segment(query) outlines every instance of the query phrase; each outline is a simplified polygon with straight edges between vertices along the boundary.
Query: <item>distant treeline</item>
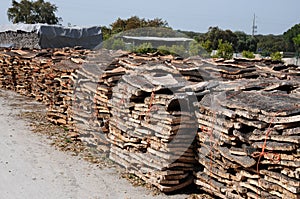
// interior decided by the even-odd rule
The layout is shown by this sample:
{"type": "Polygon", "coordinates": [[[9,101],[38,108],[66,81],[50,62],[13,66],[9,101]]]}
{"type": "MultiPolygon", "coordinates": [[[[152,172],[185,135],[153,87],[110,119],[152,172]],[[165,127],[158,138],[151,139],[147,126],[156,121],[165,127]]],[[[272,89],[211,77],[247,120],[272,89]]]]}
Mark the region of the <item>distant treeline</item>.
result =
{"type": "MultiPolygon", "coordinates": [[[[180,31],[182,30],[175,31],[170,27],[167,22],[162,19],[158,18],[148,20],[134,16],[127,19],[123,19],[119,18],[113,23],[108,27],[102,27],[104,41],[119,33],[140,28],[148,27],[165,28],[162,32],[158,31],[156,36],[167,37],[178,37],[180,33],[194,39],[199,45],[209,53],[219,48],[220,42],[228,44],[232,46],[234,52],[240,52],[247,51],[255,53],[259,53],[264,56],[268,56],[273,53],[281,51],[286,52],[297,52],[300,45],[296,38],[300,35],[300,24],[295,25],[281,35],[256,35],[252,36],[240,31],[223,30],[218,27],[210,27],[206,33],[201,33],[189,31],[180,31]],[[177,32],[176,34],[173,32],[177,32]]],[[[146,36],[153,36],[151,35],[147,35],[147,33],[141,33],[141,35],[146,36]]],[[[132,34],[132,31],[129,32],[132,34]]]]}
{"type": "MultiPolygon", "coordinates": [[[[122,32],[135,36],[153,36],[153,31],[157,37],[181,37],[180,32],[194,39],[197,43],[192,45],[193,51],[199,48],[199,46],[209,53],[213,50],[223,49],[226,51],[235,52],[243,52],[259,53],[265,56],[267,56],[273,53],[282,51],[287,52],[299,52],[300,44],[300,24],[295,25],[281,35],[258,35],[252,36],[240,31],[223,30],[217,27],[210,27],[206,33],[200,33],[189,31],[175,31],[168,25],[167,21],[160,18],[148,19],[140,18],[136,16],[133,16],[127,19],[123,19],[119,18],[108,27],[104,26],[102,28],[103,37],[105,41],[117,34],[122,32]],[[146,28],[151,27],[158,28],[154,31],[147,29],[134,31],[135,29],[146,28]],[[129,34],[128,30],[132,30],[129,34]]],[[[62,18],[56,16],[57,6],[43,0],[33,1],[27,0],[17,1],[13,0],[11,6],[7,11],[8,20],[14,23],[21,23],[34,24],[38,23],[59,24],[62,20],[62,18]]],[[[171,49],[182,50],[177,46],[171,46],[171,49]]],[[[117,41],[114,47],[119,45],[117,41]]],[[[109,42],[113,45],[114,42],[109,42]]],[[[163,45],[161,48],[165,48],[163,45]]]]}

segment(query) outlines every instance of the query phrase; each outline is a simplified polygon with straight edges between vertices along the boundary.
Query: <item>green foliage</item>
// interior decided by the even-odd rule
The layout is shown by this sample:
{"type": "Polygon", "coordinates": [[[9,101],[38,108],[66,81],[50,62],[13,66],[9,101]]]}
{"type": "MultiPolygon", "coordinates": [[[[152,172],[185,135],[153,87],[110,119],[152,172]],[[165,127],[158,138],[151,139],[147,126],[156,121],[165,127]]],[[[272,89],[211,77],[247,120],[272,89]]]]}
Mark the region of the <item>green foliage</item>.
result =
{"type": "Polygon", "coordinates": [[[110,27],[103,27],[103,30],[104,40],[108,39],[110,36],[126,31],[140,28],[147,27],[168,27],[168,23],[165,21],[159,18],[149,19],[147,20],[143,18],[140,18],[136,16],[132,16],[131,18],[125,19],[118,18],[116,21],[111,24],[110,23],[110,27]]]}
{"type": "Polygon", "coordinates": [[[108,40],[110,38],[111,34],[111,29],[105,26],[102,26],[101,28],[103,40],[108,40]]]}
{"type": "Polygon", "coordinates": [[[21,0],[19,4],[16,0],[12,0],[12,7],[9,8],[7,12],[8,17],[9,21],[13,22],[14,23],[23,23],[32,24],[39,23],[54,24],[58,24],[62,19],[58,17],[56,17],[55,13],[57,10],[57,6],[48,2],[44,2],[44,0],[31,1],[27,0],[21,0]]]}
{"type": "Polygon", "coordinates": [[[300,34],[297,35],[297,36],[293,38],[293,40],[294,44],[300,46],[300,34]]]}
{"type": "Polygon", "coordinates": [[[157,51],[158,50],[154,49],[151,43],[144,43],[140,45],[135,47],[134,47],[132,51],[136,53],[146,54],[147,53],[153,53],[157,51]]]}
{"type": "Polygon", "coordinates": [[[295,47],[295,49],[298,53],[300,50],[300,34],[297,35],[297,36],[293,38],[293,40],[295,47]]]}
{"type": "Polygon", "coordinates": [[[234,48],[237,52],[241,52],[245,50],[247,51],[256,52],[257,48],[257,45],[258,41],[256,37],[252,37],[251,35],[247,35],[246,33],[239,31],[235,32],[236,35],[238,40],[236,46],[234,48]]]}
{"type": "Polygon", "coordinates": [[[196,41],[192,41],[191,43],[190,41],[189,50],[189,55],[194,56],[199,55],[202,50],[203,52],[203,47],[197,42],[196,41]]]}
{"type": "Polygon", "coordinates": [[[201,46],[203,46],[203,47],[207,52],[211,53],[213,49],[212,42],[209,40],[204,41],[206,42],[201,42],[201,46]]]}
{"type": "Polygon", "coordinates": [[[296,24],[283,34],[283,36],[287,43],[288,47],[288,51],[293,51],[294,53],[295,49],[293,38],[297,37],[298,34],[300,34],[300,24],[296,24]]]}
{"type": "Polygon", "coordinates": [[[159,46],[156,48],[152,48],[154,47],[150,44],[152,43],[144,43],[138,46],[134,47],[133,48],[131,51],[137,53],[141,53],[141,54],[158,52],[165,55],[169,55],[169,54],[182,57],[187,57],[192,56],[199,55],[203,56],[208,57],[208,55],[201,45],[195,41],[190,43],[190,48],[187,48],[182,45],[177,45],[167,46],[165,45],[159,46]]]}
{"type": "Polygon", "coordinates": [[[179,32],[189,37],[189,38],[193,38],[195,41],[200,42],[200,37],[201,39],[204,35],[204,33],[195,32],[191,31],[187,31],[179,30],[177,31],[179,32]]]}
{"type": "Polygon", "coordinates": [[[201,36],[201,34],[198,38],[198,39],[205,49],[209,52],[210,52],[217,49],[219,44],[219,40],[223,40],[221,41],[231,43],[234,48],[237,44],[238,39],[236,35],[230,30],[223,30],[217,27],[210,27],[208,31],[208,32],[201,36]],[[209,43],[205,43],[208,41],[209,41],[209,43]]]}
{"type": "Polygon", "coordinates": [[[167,45],[161,45],[163,46],[159,46],[157,49],[159,53],[160,52],[162,54],[166,55],[171,54],[169,47],[165,46],[167,45]]]}
{"type": "Polygon", "coordinates": [[[170,48],[170,52],[175,55],[177,55],[181,57],[188,57],[189,55],[187,49],[182,45],[172,45],[170,48]]]}
{"type": "Polygon", "coordinates": [[[259,54],[260,53],[264,56],[269,55],[272,53],[279,51],[287,51],[287,44],[283,37],[284,36],[278,35],[280,36],[272,35],[257,35],[258,42],[257,46],[259,54]]]}
{"type": "Polygon", "coordinates": [[[114,50],[126,50],[126,45],[124,41],[120,38],[114,38],[112,39],[106,40],[106,41],[102,43],[102,47],[107,49],[114,50]]]}
{"type": "Polygon", "coordinates": [[[252,59],[256,57],[255,56],[253,52],[244,50],[242,53],[242,55],[243,57],[252,59]]]}
{"type": "Polygon", "coordinates": [[[271,54],[271,59],[274,61],[281,61],[282,59],[282,54],[279,52],[275,52],[271,54]]]}
{"type": "Polygon", "coordinates": [[[115,39],[112,44],[112,48],[113,50],[117,50],[120,49],[125,50],[126,46],[124,41],[121,39],[115,39]]]}
{"type": "Polygon", "coordinates": [[[227,41],[223,42],[221,39],[217,42],[219,42],[218,47],[217,53],[217,57],[227,59],[231,59],[233,55],[234,50],[233,49],[232,45],[228,42],[227,41]]]}
{"type": "Polygon", "coordinates": [[[194,56],[198,55],[205,58],[210,57],[209,52],[208,54],[208,50],[207,52],[202,45],[203,44],[198,43],[196,40],[192,40],[194,41],[190,42],[189,49],[189,56],[194,56]]]}

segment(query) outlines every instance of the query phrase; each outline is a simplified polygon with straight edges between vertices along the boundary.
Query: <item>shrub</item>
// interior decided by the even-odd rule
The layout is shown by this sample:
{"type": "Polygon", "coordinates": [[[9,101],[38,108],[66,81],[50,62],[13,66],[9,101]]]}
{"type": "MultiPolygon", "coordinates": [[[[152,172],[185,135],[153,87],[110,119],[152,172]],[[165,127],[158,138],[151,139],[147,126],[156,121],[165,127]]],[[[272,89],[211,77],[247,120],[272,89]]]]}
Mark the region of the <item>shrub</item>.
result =
{"type": "Polygon", "coordinates": [[[143,43],[138,46],[135,46],[132,51],[136,53],[146,54],[147,53],[153,53],[157,51],[155,48],[153,48],[152,44],[147,42],[145,43],[143,43]]]}
{"type": "Polygon", "coordinates": [[[232,45],[228,42],[227,41],[223,43],[222,40],[219,40],[219,43],[217,53],[217,57],[227,59],[231,59],[233,55],[233,49],[232,45]]]}
{"type": "Polygon", "coordinates": [[[252,59],[256,57],[255,56],[254,53],[250,51],[245,51],[245,49],[242,53],[242,55],[243,57],[252,59]]]}
{"type": "Polygon", "coordinates": [[[271,54],[271,59],[274,61],[281,61],[282,59],[282,54],[279,52],[275,52],[271,54]]]}

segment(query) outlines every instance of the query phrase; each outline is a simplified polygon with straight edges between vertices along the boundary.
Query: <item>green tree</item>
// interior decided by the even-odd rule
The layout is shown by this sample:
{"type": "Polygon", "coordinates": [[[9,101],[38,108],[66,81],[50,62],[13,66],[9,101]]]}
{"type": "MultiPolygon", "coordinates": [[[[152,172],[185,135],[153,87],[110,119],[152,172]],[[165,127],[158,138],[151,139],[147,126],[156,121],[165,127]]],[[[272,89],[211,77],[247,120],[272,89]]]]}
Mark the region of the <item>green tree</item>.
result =
{"type": "Polygon", "coordinates": [[[234,47],[234,49],[237,44],[238,40],[237,36],[230,30],[223,30],[217,27],[210,27],[208,31],[204,36],[200,36],[200,41],[204,43],[208,40],[209,40],[211,45],[211,49],[206,49],[209,51],[217,49],[219,44],[219,40],[222,40],[223,42],[227,42],[231,44],[234,47]]]}
{"type": "Polygon", "coordinates": [[[17,1],[13,0],[12,3],[12,7],[9,8],[7,12],[8,17],[9,21],[13,22],[14,23],[23,23],[32,24],[39,23],[54,24],[58,24],[62,19],[56,16],[55,13],[57,10],[57,6],[48,2],[44,2],[44,0],[31,1],[27,0],[21,0],[19,4],[17,1]]]}
{"type": "Polygon", "coordinates": [[[217,55],[219,58],[230,59],[232,58],[234,50],[233,49],[232,45],[228,42],[227,41],[223,42],[221,39],[217,42],[219,42],[218,46],[217,55]]]}
{"type": "Polygon", "coordinates": [[[240,31],[235,31],[237,32],[234,32],[237,37],[237,42],[234,48],[236,52],[241,52],[245,50],[246,51],[256,52],[257,50],[257,45],[258,41],[257,38],[250,35],[248,35],[244,32],[240,31]]]}
{"type": "Polygon", "coordinates": [[[247,40],[249,36],[245,33],[241,31],[236,31],[235,33],[237,37],[238,42],[237,40],[236,50],[239,52],[242,52],[244,50],[248,50],[247,41],[247,40]]]}
{"type": "Polygon", "coordinates": [[[246,48],[242,50],[247,50],[252,52],[256,52],[257,50],[258,41],[256,37],[248,36],[248,37],[246,41],[246,48]]]}
{"type": "Polygon", "coordinates": [[[258,51],[264,56],[268,56],[272,53],[279,51],[287,51],[287,44],[282,35],[275,35],[269,34],[271,35],[258,35],[256,36],[258,40],[257,47],[258,51]]]}
{"type": "Polygon", "coordinates": [[[283,34],[283,36],[286,41],[288,45],[288,51],[292,51],[293,52],[295,51],[295,47],[294,43],[293,38],[297,37],[298,34],[300,34],[300,24],[296,24],[283,34]]]}
{"type": "Polygon", "coordinates": [[[109,39],[112,33],[111,34],[111,29],[105,26],[102,26],[101,29],[103,37],[103,40],[105,40],[109,39]]]}
{"type": "Polygon", "coordinates": [[[205,40],[207,41],[201,42],[201,44],[206,51],[210,53],[211,53],[213,49],[212,42],[209,40],[205,40]]]}
{"type": "Polygon", "coordinates": [[[293,38],[293,40],[296,50],[299,51],[300,45],[300,34],[297,35],[297,36],[293,38]]]}
{"type": "Polygon", "coordinates": [[[111,29],[111,34],[116,34],[121,32],[139,28],[146,27],[168,27],[168,23],[165,21],[159,18],[149,19],[147,20],[143,18],[140,18],[136,16],[133,16],[127,19],[123,19],[119,18],[114,22],[110,25],[111,29]]]}

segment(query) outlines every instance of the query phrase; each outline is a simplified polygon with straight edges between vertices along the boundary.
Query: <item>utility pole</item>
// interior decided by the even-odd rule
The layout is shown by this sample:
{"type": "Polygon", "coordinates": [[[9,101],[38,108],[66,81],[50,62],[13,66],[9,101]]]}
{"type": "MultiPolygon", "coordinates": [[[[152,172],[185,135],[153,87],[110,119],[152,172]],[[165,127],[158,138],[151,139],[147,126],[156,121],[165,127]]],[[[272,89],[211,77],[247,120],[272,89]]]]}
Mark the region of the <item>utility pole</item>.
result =
{"type": "Polygon", "coordinates": [[[253,38],[256,32],[257,34],[257,30],[256,19],[256,15],[254,14],[253,22],[252,29],[252,36],[253,38]]]}

